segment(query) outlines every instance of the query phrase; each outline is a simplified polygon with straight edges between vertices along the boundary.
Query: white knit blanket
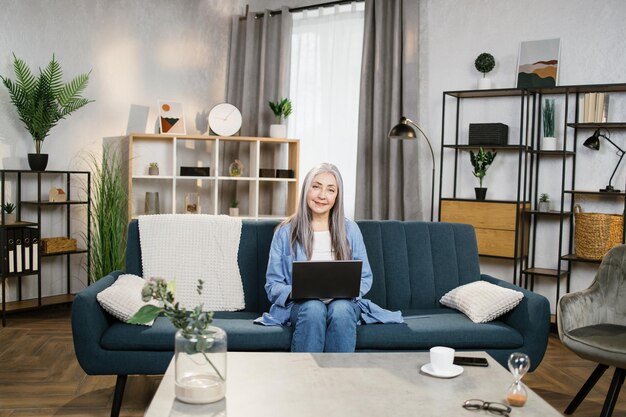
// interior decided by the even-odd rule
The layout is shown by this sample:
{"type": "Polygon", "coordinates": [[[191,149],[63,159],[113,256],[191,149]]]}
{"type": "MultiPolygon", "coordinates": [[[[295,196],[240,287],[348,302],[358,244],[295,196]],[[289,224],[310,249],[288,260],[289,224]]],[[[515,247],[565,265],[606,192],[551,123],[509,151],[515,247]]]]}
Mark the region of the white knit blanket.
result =
{"type": "Polygon", "coordinates": [[[233,311],[245,308],[243,288],[237,260],[242,224],[241,219],[228,216],[177,214],[138,216],[143,270],[144,278],[163,278],[168,281],[175,280],[175,300],[189,310],[202,303],[206,311],[233,311]],[[204,281],[202,296],[197,295],[198,278],[204,281]]]}

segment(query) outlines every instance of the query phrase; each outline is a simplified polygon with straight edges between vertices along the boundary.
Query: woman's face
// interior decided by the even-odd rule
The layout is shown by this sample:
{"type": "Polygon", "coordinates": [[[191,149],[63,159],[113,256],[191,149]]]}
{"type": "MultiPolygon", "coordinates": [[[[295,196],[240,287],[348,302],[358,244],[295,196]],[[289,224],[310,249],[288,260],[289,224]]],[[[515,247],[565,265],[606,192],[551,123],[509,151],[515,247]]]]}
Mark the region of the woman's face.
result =
{"type": "Polygon", "coordinates": [[[325,172],[327,173],[321,173],[315,176],[307,194],[307,203],[312,212],[314,217],[327,217],[335,203],[338,191],[338,186],[335,177],[331,173],[325,172]]]}

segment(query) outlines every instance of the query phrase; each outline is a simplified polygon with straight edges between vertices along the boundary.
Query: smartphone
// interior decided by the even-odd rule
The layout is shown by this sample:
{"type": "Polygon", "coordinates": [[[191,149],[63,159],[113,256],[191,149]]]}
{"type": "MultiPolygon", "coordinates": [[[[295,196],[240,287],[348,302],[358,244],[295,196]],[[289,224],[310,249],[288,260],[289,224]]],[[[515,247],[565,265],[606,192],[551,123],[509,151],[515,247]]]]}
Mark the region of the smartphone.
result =
{"type": "Polygon", "coordinates": [[[453,363],[457,365],[468,366],[480,366],[484,367],[488,366],[488,362],[486,358],[482,357],[470,357],[456,356],[454,357],[454,361],[453,363]]]}

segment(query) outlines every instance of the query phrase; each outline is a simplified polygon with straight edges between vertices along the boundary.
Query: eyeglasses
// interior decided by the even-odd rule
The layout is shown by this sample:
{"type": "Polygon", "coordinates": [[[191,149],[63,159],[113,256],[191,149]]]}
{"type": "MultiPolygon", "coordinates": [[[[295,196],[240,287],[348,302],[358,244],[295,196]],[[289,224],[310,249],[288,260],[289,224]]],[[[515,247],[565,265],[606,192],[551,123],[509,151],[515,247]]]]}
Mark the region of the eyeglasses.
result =
{"type": "Polygon", "coordinates": [[[511,407],[501,403],[493,402],[486,402],[482,400],[478,399],[472,399],[466,400],[463,404],[463,408],[474,411],[477,410],[485,410],[493,414],[502,416],[509,417],[509,413],[512,411],[511,407]]]}

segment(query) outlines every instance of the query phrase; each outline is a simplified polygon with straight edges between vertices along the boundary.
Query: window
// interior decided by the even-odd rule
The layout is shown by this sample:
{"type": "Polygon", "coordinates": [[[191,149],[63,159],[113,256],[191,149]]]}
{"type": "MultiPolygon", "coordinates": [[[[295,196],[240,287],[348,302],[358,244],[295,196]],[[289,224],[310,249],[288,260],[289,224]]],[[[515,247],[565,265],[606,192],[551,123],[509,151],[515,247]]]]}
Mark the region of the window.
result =
{"type": "Polygon", "coordinates": [[[318,163],[329,162],[337,165],[343,175],[346,216],[354,218],[359,97],[364,17],[364,2],[355,3],[293,13],[293,24],[291,54],[290,97],[294,106],[294,112],[288,123],[288,136],[300,138],[300,170],[303,175],[318,163]]]}

